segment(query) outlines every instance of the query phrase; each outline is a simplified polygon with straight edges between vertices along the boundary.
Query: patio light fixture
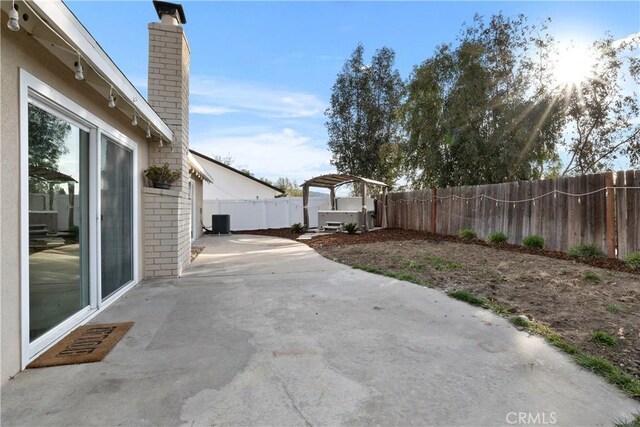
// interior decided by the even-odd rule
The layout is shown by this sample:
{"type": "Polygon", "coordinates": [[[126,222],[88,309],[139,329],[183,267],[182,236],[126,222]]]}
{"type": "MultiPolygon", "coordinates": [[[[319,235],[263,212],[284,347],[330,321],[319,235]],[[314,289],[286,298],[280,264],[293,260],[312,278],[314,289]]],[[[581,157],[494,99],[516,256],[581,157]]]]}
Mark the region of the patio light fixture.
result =
{"type": "Polygon", "coordinates": [[[78,80],[84,80],[83,68],[82,66],[79,51],[78,53],[78,58],[74,65],[75,67],[75,78],[78,80]]]}
{"type": "Polygon", "coordinates": [[[12,5],[12,7],[9,12],[9,19],[7,25],[8,28],[12,31],[20,31],[19,17],[18,13],[15,7],[15,0],[13,0],[12,5]]]}
{"type": "Polygon", "coordinates": [[[109,98],[109,102],[108,104],[109,108],[115,108],[116,106],[116,98],[113,94],[113,87],[110,87],[109,98]]]}

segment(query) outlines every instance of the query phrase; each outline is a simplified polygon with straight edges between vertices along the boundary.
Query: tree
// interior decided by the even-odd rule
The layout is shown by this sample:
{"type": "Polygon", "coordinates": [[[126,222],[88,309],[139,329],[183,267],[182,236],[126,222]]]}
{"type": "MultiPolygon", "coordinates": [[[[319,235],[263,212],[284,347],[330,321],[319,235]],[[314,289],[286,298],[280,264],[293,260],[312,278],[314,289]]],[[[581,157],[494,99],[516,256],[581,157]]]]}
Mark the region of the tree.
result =
{"type": "Polygon", "coordinates": [[[285,177],[279,177],[273,185],[278,188],[284,190],[286,195],[292,197],[302,197],[303,193],[302,189],[300,188],[295,180],[292,181],[285,177]]]}
{"type": "Polygon", "coordinates": [[[370,67],[363,63],[364,46],[358,45],[339,73],[332,90],[330,107],[325,112],[329,139],[328,144],[332,154],[331,162],[340,173],[346,173],[381,180],[392,186],[400,174],[400,129],[397,117],[403,94],[403,83],[398,72],[394,67],[395,53],[392,49],[384,47],[373,55],[370,67]]]}
{"type": "Polygon", "coordinates": [[[215,160],[225,165],[230,166],[234,163],[234,159],[229,153],[227,156],[223,156],[217,154],[212,156],[214,160],[215,160]]]}
{"type": "Polygon", "coordinates": [[[561,96],[567,105],[568,140],[563,141],[563,146],[570,155],[569,159],[565,166],[563,174],[581,174],[592,173],[612,168],[615,160],[621,156],[627,156],[632,166],[640,166],[640,123],[638,119],[640,108],[640,100],[637,89],[640,84],[640,57],[633,56],[633,52],[640,48],[640,35],[636,34],[626,39],[616,42],[610,35],[593,43],[592,48],[594,63],[592,73],[583,81],[566,87],[561,96]],[[625,83],[629,78],[636,89],[630,91],[625,88],[625,83]]]}
{"type": "Polygon", "coordinates": [[[407,85],[407,98],[402,110],[402,117],[407,139],[404,148],[404,163],[409,181],[414,187],[471,185],[511,181],[521,179],[539,179],[548,165],[558,161],[555,145],[561,132],[563,123],[562,104],[549,93],[550,71],[546,64],[552,39],[546,32],[546,25],[529,27],[523,15],[513,19],[500,14],[492,16],[486,23],[480,16],[476,16],[472,26],[463,27],[457,48],[447,43],[438,47],[433,57],[415,67],[407,85]]]}
{"type": "MultiPolygon", "coordinates": [[[[33,105],[29,105],[28,112],[28,150],[29,166],[35,168],[45,168],[54,171],[58,171],[60,158],[70,151],[64,141],[71,130],[71,126],[65,121],[33,105]]],[[[51,192],[52,195],[56,190],[49,182],[36,177],[30,177],[29,182],[29,193],[46,193],[51,192]]]]}

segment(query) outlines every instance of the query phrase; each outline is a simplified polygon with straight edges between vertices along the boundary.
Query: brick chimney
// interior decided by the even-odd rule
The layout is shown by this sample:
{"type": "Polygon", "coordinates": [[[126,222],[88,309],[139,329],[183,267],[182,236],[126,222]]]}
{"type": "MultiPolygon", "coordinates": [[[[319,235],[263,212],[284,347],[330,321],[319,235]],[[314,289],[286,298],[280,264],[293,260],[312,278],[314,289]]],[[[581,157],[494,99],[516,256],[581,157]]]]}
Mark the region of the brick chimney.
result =
{"type": "Polygon", "coordinates": [[[153,0],[160,22],[149,23],[149,53],[148,102],[172,130],[174,135],[174,141],[164,141],[162,148],[157,140],[151,140],[149,144],[149,165],[169,164],[172,169],[182,170],[182,178],[174,184],[170,190],[144,188],[145,228],[145,277],[179,276],[190,261],[190,226],[191,205],[189,190],[189,168],[188,164],[189,142],[189,84],[190,50],[182,25],[186,20],[182,6],[178,4],[153,0]]]}

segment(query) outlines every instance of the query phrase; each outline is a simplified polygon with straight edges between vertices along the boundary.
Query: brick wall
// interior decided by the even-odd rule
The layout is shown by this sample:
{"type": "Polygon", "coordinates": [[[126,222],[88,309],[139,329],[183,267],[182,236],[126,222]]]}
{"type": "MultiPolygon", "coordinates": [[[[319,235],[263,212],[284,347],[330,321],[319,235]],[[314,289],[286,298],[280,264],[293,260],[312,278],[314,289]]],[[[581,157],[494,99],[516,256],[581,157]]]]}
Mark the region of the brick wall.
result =
{"type": "Polygon", "coordinates": [[[190,50],[182,26],[159,23],[149,23],[149,62],[148,93],[149,103],[163,120],[167,123],[174,133],[174,139],[160,147],[157,140],[150,141],[149,158],[150,165],[154,165],[168,163],[172,169],[182,170],[182,178],[173,185],[171,190],[144,189],[145,230],[145,277],[179,276],[190,261],[190,231],[189,222],[191,211],[191,202],[188,188],[189,176],[188,156],[189,148],[189,84],[190,50]]]}

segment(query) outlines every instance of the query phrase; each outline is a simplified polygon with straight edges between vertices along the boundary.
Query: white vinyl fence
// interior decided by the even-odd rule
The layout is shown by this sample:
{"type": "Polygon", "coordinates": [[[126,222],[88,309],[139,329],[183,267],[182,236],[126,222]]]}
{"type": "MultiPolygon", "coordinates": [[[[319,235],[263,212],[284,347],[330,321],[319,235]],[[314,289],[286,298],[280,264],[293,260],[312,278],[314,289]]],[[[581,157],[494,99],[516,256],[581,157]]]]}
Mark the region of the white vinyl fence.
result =
{"type": "MultiPolygon", "coordinates": [[[[210,228],[212,224],[211,215],[216,214],[230,214],[230,227],[232,231],[290,227],[293,223],[303,223],[303,204],[302,197],[287,197],[283,198],[256,200],[203,200],[203,223],[205,227],[210,228]]],[[[318,210],[330,210],[329,196],[325,197],[310,197],[308,202],[310,227],[318,227],[318,210]]]]}

